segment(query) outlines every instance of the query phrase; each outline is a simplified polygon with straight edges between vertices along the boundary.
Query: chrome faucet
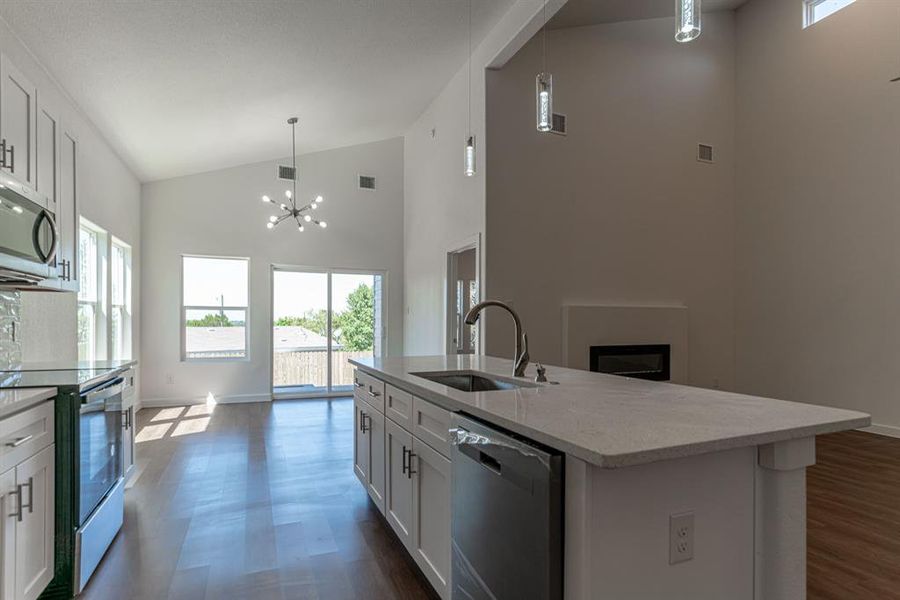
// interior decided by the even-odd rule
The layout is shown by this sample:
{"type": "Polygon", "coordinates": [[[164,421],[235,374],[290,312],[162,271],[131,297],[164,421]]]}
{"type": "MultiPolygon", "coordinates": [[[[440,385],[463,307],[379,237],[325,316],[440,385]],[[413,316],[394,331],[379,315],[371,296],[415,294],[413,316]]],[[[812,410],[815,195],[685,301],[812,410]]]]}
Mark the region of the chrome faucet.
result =
{"type": "Polygon", "coordinates": [[[476,323],[482,310],[489,306],[496,306],[504,309],[512,316],[515,326],[515,355],[514,359],[515,363],[513,376],[518,377],[524,377],[526,369],[529,363],[529,359],[527,335],[524,333],[521,321],[517,313],[507,304],[499,301],[487,300],[477,304],[470,309],[466,315],[465,319],[465,323],[470,326],[476,323]]]}

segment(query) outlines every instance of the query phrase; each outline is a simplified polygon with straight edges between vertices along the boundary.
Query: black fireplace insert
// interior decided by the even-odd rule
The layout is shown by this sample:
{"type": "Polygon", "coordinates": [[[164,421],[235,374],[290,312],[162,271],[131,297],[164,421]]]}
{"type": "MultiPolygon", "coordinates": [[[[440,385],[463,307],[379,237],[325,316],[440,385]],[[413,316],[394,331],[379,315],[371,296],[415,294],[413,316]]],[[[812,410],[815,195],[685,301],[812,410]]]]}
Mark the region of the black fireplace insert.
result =
{"type": "Polygon", "coordinates": [[[670,381],[670,369],[671,349],[669,344],[644,344],[640,345],[616,345],[590,346],[590,371],[655,381],[670,381]]]}

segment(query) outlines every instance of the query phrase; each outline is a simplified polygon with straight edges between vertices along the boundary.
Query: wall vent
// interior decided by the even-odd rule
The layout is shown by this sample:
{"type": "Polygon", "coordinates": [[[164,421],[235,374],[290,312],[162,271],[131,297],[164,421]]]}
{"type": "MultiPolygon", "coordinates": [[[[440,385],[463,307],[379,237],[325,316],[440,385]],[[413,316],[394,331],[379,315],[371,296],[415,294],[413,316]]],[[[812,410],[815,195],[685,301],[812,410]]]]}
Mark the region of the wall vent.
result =
{"type": "Polygon", "coordinates": [[[697,160],[701,162],[712,163],[714,162],[713,146],[706,144],[698,144],[697,160]]]}
{"type": "Polygon", "coordinates": [[[561,114],[557,113],[553,113],[552,118],[552,123],[551,132],[560,135],[567,135],[567,119],[566,115],[561,114]]]}
{"type": "Polygon", "coordinates": [[[374,176],[358,175],[359,183],[359,188],[367,190],[376,190],[376,180],[374,176]]]}
{"type": "Polygon", "coordinates": [[[293,167],[284,165],[277,165],[276,170],[276,178],[282,180],[293,181],[295,178],[295,170],[293,167]]]}

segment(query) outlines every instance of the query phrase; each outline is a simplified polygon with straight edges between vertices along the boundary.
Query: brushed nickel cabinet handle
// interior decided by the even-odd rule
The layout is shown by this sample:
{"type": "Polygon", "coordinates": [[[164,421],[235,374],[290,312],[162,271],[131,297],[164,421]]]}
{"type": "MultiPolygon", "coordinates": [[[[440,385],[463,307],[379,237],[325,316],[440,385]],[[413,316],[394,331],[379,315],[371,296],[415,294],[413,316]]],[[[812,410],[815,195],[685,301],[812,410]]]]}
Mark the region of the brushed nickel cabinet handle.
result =
{"type": "Polygon", "coordinates": [[[366,425],[366,420],[370,418],[368,414],[362,411],[361,412],[361,429],[362,433],[367,433],[372,427],[366,425]]]}
{"type": "Polygon", "coordinates": [[[413,457],[418,456],[410,450],[408,452],[408,460],[407,475],[408,479],[411,479],[413,474],[417,474],[417,471],[413,470],[412,465],[412,461],[413,457]]]}
{"type": "Polygon", "coordinates": [[[10,517],[15,517],[18,522],[21,522],[23,519],[22,486],[17,484],[16,489],[8,494],[16,496],[16,511],[7,515],[10,517]]]}
{"type": "Polygon", "coordinates": [[[368,394],[370,397],[376,398],[380,396],[380,393],[370,390],[369,389],[368,394]]]}
{"type": "Polygon", "coordinates": [[[402,447],[402,474],[406,474],[408,468],[407,463],[407,448],[404,444],[402,447]]]}
{"type": "Polygon", "coordinates": [[[21,503],[21,493],[20,496],[20,512],[23,512],[23,509],[27,507],[29,513],[33,513],[33,478],[29,476],[28,482],[19,487],[28,487],[29,493],[29,499],[27,505],[21,503]]]}
{"type": "Polygon", "coordinates": [[[9,442],[5,444],[7,447],[14,448],[18,447],[26,443],[34,438],[34,434],[28,435],[24,437],[18,438],[13,442],[9,442]]]}
{"type": "Polygon", "coordinates": [[[355,387],[358,388],[363,388],[364,386],[364,384],[358,381],[355,382],[355,387]]]}

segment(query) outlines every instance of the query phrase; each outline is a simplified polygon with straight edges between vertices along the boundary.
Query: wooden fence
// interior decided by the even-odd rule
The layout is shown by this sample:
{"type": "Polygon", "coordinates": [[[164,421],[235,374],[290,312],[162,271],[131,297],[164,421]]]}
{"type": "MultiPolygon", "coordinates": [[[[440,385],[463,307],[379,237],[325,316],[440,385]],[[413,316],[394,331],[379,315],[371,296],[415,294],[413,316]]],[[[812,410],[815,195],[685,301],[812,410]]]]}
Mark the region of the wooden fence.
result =
{"type": "MultiPolygon", "coordinates": [[[[322,387],[327,385],[328,354],[326,350],[275,352],[273,366],[273,383],[275,387],[287,386],[310,385],[322,387]]],[[[373,356],[371,351],[334,351],[332,368],[333,385],[351,385],[353,381],[353,367],[347,361],[352,358],[360,358],[373,356]]]]}

